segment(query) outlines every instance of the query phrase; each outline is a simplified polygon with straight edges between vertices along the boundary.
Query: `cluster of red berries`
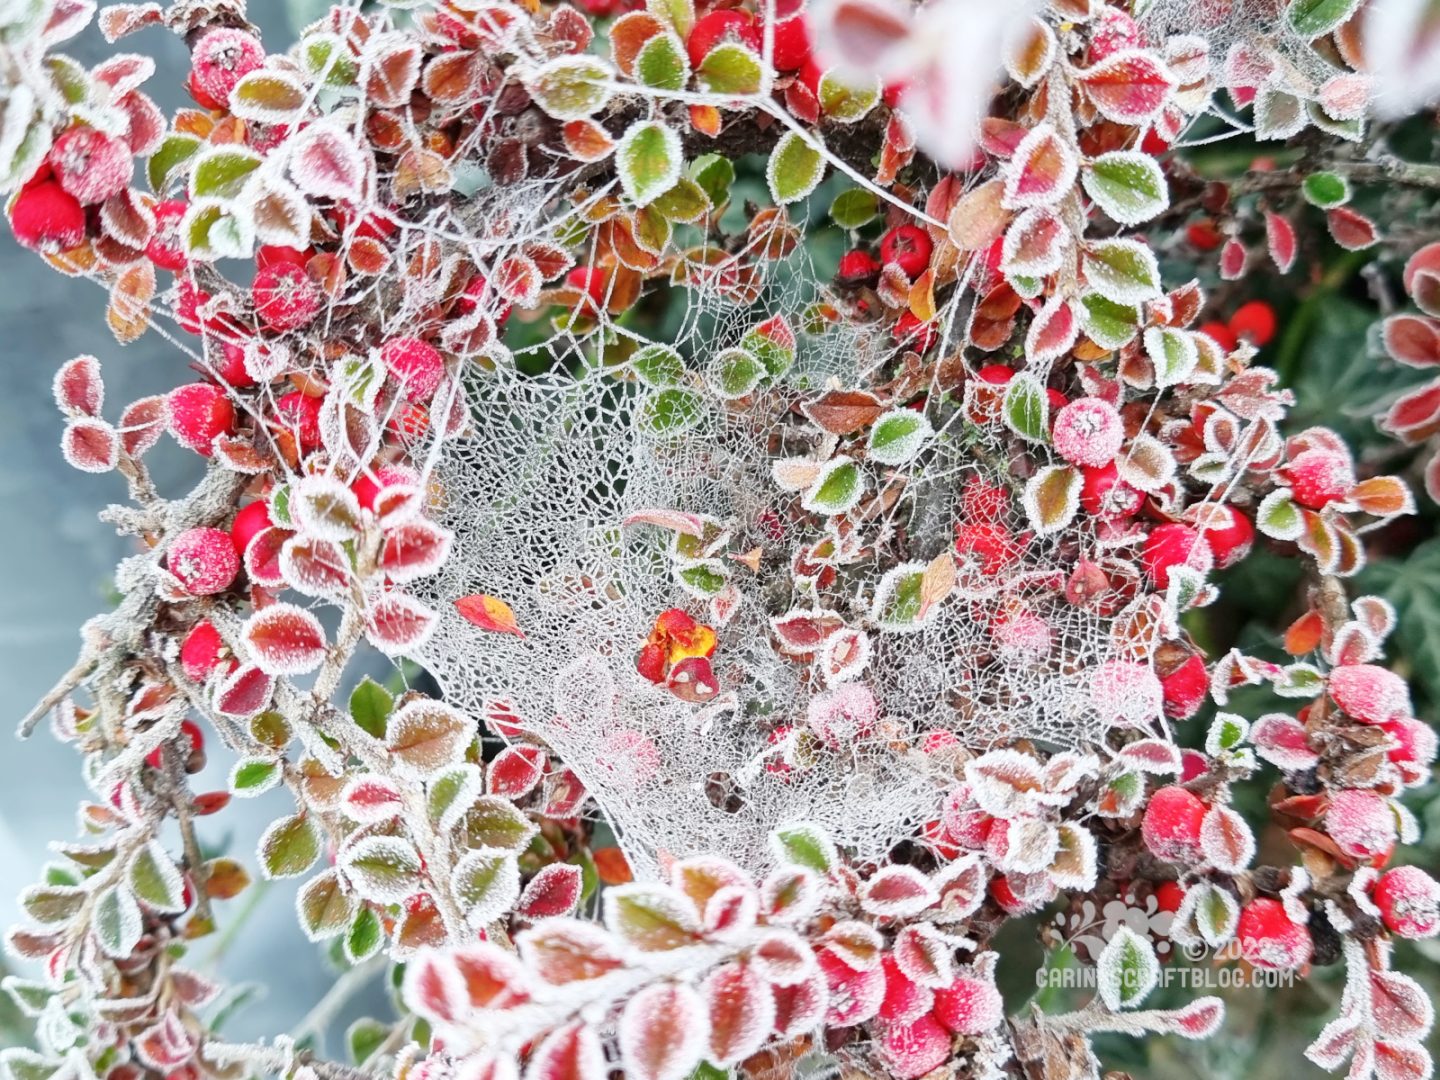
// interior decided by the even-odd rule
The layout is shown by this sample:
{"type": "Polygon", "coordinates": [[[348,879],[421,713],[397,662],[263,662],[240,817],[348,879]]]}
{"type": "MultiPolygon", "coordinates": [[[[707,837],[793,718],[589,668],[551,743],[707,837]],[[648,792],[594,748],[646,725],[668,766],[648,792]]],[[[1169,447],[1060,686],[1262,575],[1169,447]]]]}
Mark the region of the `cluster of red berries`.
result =
{"type": "Polygon", "coordinates": [[[1236,350],[1241,340],[1261,349],[1272,341],[1278,328],[1277,316],[1272,305],[1265,300],[1253,300],[1240,305],[1226,321],[1215,320],[1204,323],[1198,328],[1228,351],[1236,350]]]}

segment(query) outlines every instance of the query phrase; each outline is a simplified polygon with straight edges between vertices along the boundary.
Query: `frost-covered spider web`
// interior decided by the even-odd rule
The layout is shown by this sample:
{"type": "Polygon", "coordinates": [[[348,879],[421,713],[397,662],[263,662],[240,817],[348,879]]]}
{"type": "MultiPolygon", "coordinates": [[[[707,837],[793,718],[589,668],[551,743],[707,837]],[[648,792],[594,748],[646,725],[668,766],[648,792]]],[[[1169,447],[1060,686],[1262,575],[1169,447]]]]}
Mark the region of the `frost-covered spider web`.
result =
{"type": "MultiPolygon", "coordinates": [[[[560,362],[547,375],[525,375],[509,365],[473,374],[466,385],[475,433],[447,444],[437,466],[443,522],[456,531],[455,547],[429,598],[445,617],[422,657],[452,701],[479,714],[514,711],[581,776],[640,868],[653,867],[656,853],[718,852],[754,868],[766,862],[769,831],[786,822],[815,821],[864,857],[876,857],[935,817],[941,794],[955,782],[955,759],[926,738],[945,731],[970,748],[1023,737],[1071,745],[1096,738],[1104,723],[1093,707],[1089,679],[1111,650],[1107,620],[1060,600],[1053,542],[1035,543],[1006,573],[1014,587],[995,597],[993,582],[962,574],[957,596],[915,633],[874,633],[871,661],[858,678],[876,699],[873,714],[836,745],[795,745],[817,700],[837,699],[810,665],[777,651],[770,618],[815,602],[794,594],[788,565],[793,547],[821,536],[771,477],[774,458],[815,452],[824,437],[787,415],[800,392],[851,386],[895,352],[887,336],[844,324],[799,337],[797,361],[780,383],[736,407],[712,399],[695,426],[682,435],[656,434],[646,420],[649,389],[604,367],[580,341],[555,338],[547,346],[560,362]],[[727,552],[765,551],[759,570],[729,568],[741,602],[719,632],[713,662],[721,693],[706,704],[688,704],[636,672],[636,656],[660,611],[681,606],[708,623],[707,605],[680,585],[670,565],[671,532],[649,525],[623,525],[631,514],[657,508],[706,515],[731,531],[727,552]],[[453,600],[478,592],[510,603],[524,638],[487,632],[455,615],[453,600]]],[[[952,416],[920,468],[896,470],[889,481],[902,496],[865,528],[877,541],[841,571],[845,584],[821,601],[852,624],[863,625],[890,549],[903,532],[912,557],[930,558],[951,548],[962,517],[959,494],[971,477],[997,482],[983,434],[952,416]]],[[[673,342],[696,373],[759,321],[780,313],[797,326],[817,287],[802,246],[781,260],[740,257],[674,293],[688,305],[673,342]]],[[[1017,534],[1027,527],[1015,497],[1005,521],[1017,534]]]]}

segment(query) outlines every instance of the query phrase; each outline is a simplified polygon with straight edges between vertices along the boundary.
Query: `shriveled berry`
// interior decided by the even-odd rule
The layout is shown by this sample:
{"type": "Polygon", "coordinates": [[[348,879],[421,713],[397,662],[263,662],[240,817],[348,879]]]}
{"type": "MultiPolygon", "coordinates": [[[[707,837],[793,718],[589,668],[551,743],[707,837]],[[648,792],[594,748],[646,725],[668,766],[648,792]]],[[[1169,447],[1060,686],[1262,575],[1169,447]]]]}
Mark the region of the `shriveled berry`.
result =
{"type": "Polygon", "coordinates": [[[73,249],[85,240],[86,214],[78,199],[63,189],[58,182],[51,179],[30,185],[21,191],[10,210],[10,223],[17,240],[25,247],[43,253],[54,253],[73,249]]]}
{"type": "Polygon", "coordinates": [[[1310,509],[1319,510],[1329,503],[1342,498],[1356,485],[1352,464],[1344,454],[1321,448],[1312,448],[1301,452],[1283,467],[1282,473],[1290,483],[1294,501],[1310,509]]]}
{"type": "Polygon", "coordinates": [[[160,202],[154,209],[156,227],[145,249],[145,254],[157,267],[174,272],[184,270],[187,262],[179,232],[179,225],[187,209],[185,200],[173,199],[160,202]]]}
{"type": "Polygon", "coordinates": [[[380,358],[385,367],[401,385],[410,400],[424,402],[431,398],[444,376],[444,358],[431,344],[415,337],[399,337],[386,342],[380,350],[380,358]]]}
{"type": "Polygon", "coordinates": [[[1420,939],[1435,936],[1440,930],[1440,884],[1416,866],[1402,866],[1387,871],[1378,879],[1371,898],[1379,909],[1385,926],[1393,933],[1405,938],[1420,939]]]}
{"type": "Polygon", "coordinates": [[[320,290],[303,267],[292,262],[273,262],[257,273],[251,290],[256,313],[269,329],[281,332],[298,329],[309,324],[318,313],[322,305],[320,290]]]}
{"type": "Polygon", "coordinates": [[[1239,339],[1247,340],[1257,347],[1263,347],[1273,339],[1277,328],[1276,316],[1273,307],[1267,302],[1260,299],[1246,303],[1237,308],[1228,322],[1229,329],[1239,339]]]}
{"type": "Polygon", "coordinates": [[[262,67],[266,56],[261,42],[253,35],[235,28],[223,27],[208,32],[196,43],[192,51],[190,86],[198,102],[209,109],[226,108],[233,89],[245,75],[262,67]]]}
{"type": "Polygon", "coordinates": [[[85,205],[95,205],[125,190],[132,178],[134,161],[130,148],[121,138],[107,135],[94,128],[82,125],[71,127],[58,138],[50,152],[49,159],[59,185],[85,205]]]}
{"type": "Polygon", "coordinates": [[[1142,550],[1141,563],[1148,577],[1158,589],[1168,588],[1171,568],[1185,566],[1203,573],[1208,571],[1213,563],[1213,557],[1205,540],[1197,531],[1184,524],[1170,523],[1153,528],[1147,537],[1142,550]]]}
{"type": "Polygon", "coordinates": [[[292,433],[303,450],[317,449],[322,443],[319,418],[323,402],[321,398],[307,395],[297,390],[282,395],[275,403],[275,413],[282,427],[292,433]]]}
{"type": "Polygon", "coordinates": [[[1236,931],[1243,958],[1254,966],[1274,970],[1292,970],[1307,964],[1313,952],[1313,942],[1306,927],[1291,920],[1281,902],[1261,896],[1242,908],[1236,931]]]}
{"type": "Polygon", "coordinates": [[[1112,463],[1124,441],[1124,424],[1114,406],[1100,398],[1086,397],[1073,401],[1057,413],[1052,428],[1052,440],[1056,450],[1066,460],[1078,465],[1096,468],[1112,463]]]}
{"type": "Polygon", "coordinates": [[[1001,995],[993,982],[969,976],[959,976],[950,986],[935,990],[934,1016],[952,1033],[964,1035],[979,1035],[992,1030],[1000,1024],[1004,1011],[1001,995]]]}
{"type": "Polygon", "coordinates": [[[1200,838],[1201,826],[1208,809],[1205,803],[1188,790],[1178,786],[1169,786],[1157,790],[1150,799],[1142,820],[1142,837],[1148,849],[1158,858],[1180,863],[1193,863],[1201,858],[1200,838]]]}
{"type": "Polygon", "coordinates": [[[198,527],[185,530],[173,539],[166,551],[166,567],[181,583],[188,593],[195,596],[211,595],[224,591],[232,584],[240,569],[240,562],[229,534],[219,529],[208,527],[198,527]]]}
{"type": "Polygon", "coordinates": [[[214,438],[233,433],[236,416],[232,401],[223,389],[209,383],[195,383],[175,388],[168,396],[169,430],[173,437],[184,446],[206,457],[212,455],[214,438]]]}
{"type": "Polygon", "coordinates": [[[1397,840],[1397,825],[1395,816],[1386,798],[1372,791],[1353,789],[1345,789],[1332,796],[1325,818],[1326,831],[1347,856],[1368,861],[1388,852],[1397,840]]]}
{"type": "Polygon", "coordinates": [[[273,524],[266,501],[262,499],[258,499],[239,510],[232,521],[230,533],[237,555],[243,560],[245,553],[254,537],[273,524]]]}
{"type": "Polygon", "coordinates": [[[929,265],[934,243],[926,229],[913,225],[902,225],[891,229],[885,234],[880,243],[881,261],[887,265],[894,263],[912,280],[920,275],[929,265]]]}

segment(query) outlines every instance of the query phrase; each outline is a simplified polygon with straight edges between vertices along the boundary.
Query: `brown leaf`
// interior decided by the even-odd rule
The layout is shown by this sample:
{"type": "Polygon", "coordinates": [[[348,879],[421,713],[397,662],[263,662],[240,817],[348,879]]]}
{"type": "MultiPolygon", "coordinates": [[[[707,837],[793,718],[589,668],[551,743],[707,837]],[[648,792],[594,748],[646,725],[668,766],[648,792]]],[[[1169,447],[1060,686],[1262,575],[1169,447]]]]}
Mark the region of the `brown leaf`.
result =
{"type": "Polygon", "coordinates": [[[885,410],[885,404],[871,392],[860,390],[834,390],[826,393],[819,398],[801,405],[801,410],[810,420],[828,434],[845,435],[868,428],[885,410]]]}

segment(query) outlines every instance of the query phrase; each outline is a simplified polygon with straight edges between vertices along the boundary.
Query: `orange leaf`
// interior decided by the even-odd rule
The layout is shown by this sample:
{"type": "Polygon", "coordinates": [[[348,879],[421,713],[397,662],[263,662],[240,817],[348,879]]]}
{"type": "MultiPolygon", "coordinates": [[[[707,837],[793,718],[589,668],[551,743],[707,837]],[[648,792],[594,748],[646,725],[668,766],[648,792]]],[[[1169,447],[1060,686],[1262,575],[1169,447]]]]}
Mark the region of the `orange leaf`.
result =
{"type": "Polygon", "coordinates": [[[630,882],[633,878],[632,872],[622,851],[617,847],[606,847],[593,850],[592,857],[601,881],[607,885],[618,885],[630,882]]]}
{"type": "Polygon", "coordinates": [[[455,606],[462,617],[472,624],[484,630],[511,634],[524,639],[524,634],[518,627],[513,610],[505,602],[494,597],[483,594],[473,594],[455,600],[455,606]]]}
{"type": "Polygon", "coordinates": [[[1318,648],[1321,643],[1323,628],[1323,622],[1319,613],[1312,610],[1303,615],[1292,623],[1285,633],[1284,642],[1285,651],[1294,657],[1304,655],[1318,648]]]}

